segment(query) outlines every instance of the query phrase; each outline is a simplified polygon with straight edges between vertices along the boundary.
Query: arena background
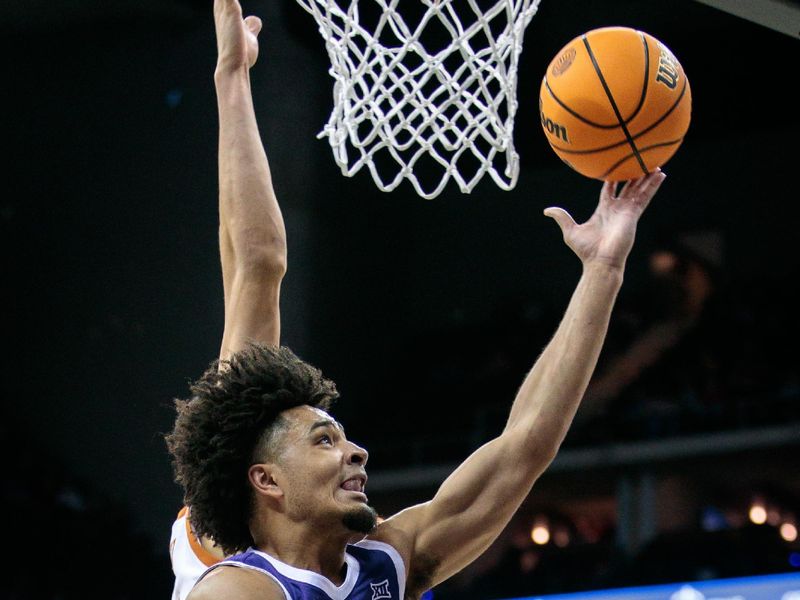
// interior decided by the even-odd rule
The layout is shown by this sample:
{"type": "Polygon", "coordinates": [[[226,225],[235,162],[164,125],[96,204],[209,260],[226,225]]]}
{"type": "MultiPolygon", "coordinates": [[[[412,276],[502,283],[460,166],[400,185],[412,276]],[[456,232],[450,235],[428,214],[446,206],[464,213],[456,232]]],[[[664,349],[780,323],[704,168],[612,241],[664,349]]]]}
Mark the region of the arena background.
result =
{"type": "MultiPolygon", "coordinates": [[[[366,172],[348,180],[336,169],[327,142],[315,138],[332,108],[328,61],[312,18],[292,2],[243,1],[245,12],[262,16],[261,57],[252,75],[257,112],[288,229],[290,265],[282,296],[284,342],[336,380],[343,397],[336,412],[353,438],[371,449],[372,501],[383,515],[429,496],[446,471],[499,428],[519,382],[552,332],[579,273],[579,265],[541,209],[556,203],[586,219],[601,186],[568,170],[548,148],[538,122],[536,100],[543,71],[555,52],[576,35],[599,26],[624,25],[648,31],[670,47],[684,66],[694,93],[692,126],[681,149],[665,168],[669,178],[643,221],[601,367],[674,307],[647,269],[652,252],[668,246],[711,269],[714,292],[697,328],[603,414],[577,428],[510,528],[485,557],[439,592],[441,597],[482,598],[798,571],[800,549],[790,530],[800,512],[798,333],[798,132],[796,80],[800,27],[798,3],[760,0],[748,6],[760,24],[693,0],[604,2],[544,0],[525,37],[515,138],[523,167],[515,190],[502,193],[487,179],[469,196],[450,188],[435,201],[420,200],[406,184],[392,194],[379,193],[366,172]],[[545,545],[532,543],[529,533],[539,523],[551,537],[545,545]]],[[[171,403],[217,354],[224,312],[217,250],[215,52],[211,0],[33,1],[1,4],[6,185],[0,206],[7,274],[3,322],[8,342],[2,422],[6,556],[24,558],[0,587],[4,597],[166,597],[172,588],[167,549],[170,525],[181,504],[161,435],[171,427],[171,403]],[[50,576],[32,556],[51,556],[50,576]]]]}

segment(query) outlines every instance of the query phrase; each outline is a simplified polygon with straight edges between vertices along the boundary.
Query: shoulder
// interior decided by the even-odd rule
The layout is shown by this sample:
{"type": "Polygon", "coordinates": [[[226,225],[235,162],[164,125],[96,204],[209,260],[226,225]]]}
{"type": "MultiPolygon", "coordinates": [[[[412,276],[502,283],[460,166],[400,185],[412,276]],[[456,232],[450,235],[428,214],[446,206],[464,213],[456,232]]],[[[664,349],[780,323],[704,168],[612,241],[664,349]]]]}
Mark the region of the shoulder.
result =
{"type": "Polygon", "coordinates": [[[380,523],[373,533],[357,545],[386,551],[392,558],[398,568],[398,572],[402,570],[406,594],[415,597],[419,596],[430,588],[433,576],[439,566],[439,562],[432,557],[418,551],[415,546],[416,536],[428,502],[403,511],[380,523]]]}
{"type": "Polygon", "coordinates": [[[376,554],[388,556],[394,562],[406,563],[404,554],[397,548],[395,544],[390,543],[386,538],[380,538],[371,536],[349,545],[347,548],[354,549],[357,556],[371,556],[376,554]]]}
{"type": "Polygon", "coordinates": [[[388,555],[402,573],[405,579],[414,560],[414,539],[408,530],[404,529],[396,518],[392,517],[381,522],[371,534],[355,546],[373,551],[379,551],[388,555]]]}
{"type": "Polygon", "coordinates": [[[199,581],[186,600],[288,600],[279,584],[273,579],[262,572],[246,568],[222,565],[218,565],[199,581]]]}
{"type": "Polygon", "coordinates": [[[366,543],[377,543],[389,546],[397,552],[406,560],[411,557],[414,541],[413,528],[408,527],[406,521],[411,510],[407,509],[391,517],[380,521],[376,527],[359,545],[363,545],[366,543]]]}
{"type": "Polygon", "coordinates": [[[426,502],[405,509],[380,522],[375,529],[364,541],[369,542],[378,542],[391,546],[400,556],[407,567],[414,563],[416,541],[419,531],[423,529],[430,502],[426,502]]]}

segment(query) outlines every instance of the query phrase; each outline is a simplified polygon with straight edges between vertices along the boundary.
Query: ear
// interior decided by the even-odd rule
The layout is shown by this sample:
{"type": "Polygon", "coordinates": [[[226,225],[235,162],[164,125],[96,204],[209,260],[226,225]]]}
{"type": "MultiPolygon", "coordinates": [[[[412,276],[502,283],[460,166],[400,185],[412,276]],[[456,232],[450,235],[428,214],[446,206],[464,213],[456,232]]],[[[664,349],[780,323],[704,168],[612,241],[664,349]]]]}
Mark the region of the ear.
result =
{"type": "Polygon", "coordinates": [[[276,466],[270,463],[252,464],[248,470],[248,479],[254,490],[257,495],[269,497],[278,500],[283,498],[284,494],[282,489],[275,479],[275,474],[277,470],[276,466]]]}

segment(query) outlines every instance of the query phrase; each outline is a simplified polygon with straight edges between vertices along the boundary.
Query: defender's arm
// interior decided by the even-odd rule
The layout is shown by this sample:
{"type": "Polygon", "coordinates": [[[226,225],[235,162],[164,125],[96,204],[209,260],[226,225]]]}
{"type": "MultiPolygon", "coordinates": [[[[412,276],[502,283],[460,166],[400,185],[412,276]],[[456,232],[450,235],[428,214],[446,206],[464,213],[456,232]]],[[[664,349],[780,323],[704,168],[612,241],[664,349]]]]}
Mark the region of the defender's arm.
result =
{"type": "Polygon", "coordinates": [[[286,269],[286,234],[281,211],[274,192],[267,156],[259,134],[251,92],[249,70],[256,63],[261,22],[256,16],[243,19],[238,0],[215,0],[214,10],[218,47],[218,60],[214,78],[218,102],[219,122],[219,239],[225,300],[225,326],[219,357],[224,360],[251,341],[277,345],[280,338],[279,298],[281,282],[286,269]]]}

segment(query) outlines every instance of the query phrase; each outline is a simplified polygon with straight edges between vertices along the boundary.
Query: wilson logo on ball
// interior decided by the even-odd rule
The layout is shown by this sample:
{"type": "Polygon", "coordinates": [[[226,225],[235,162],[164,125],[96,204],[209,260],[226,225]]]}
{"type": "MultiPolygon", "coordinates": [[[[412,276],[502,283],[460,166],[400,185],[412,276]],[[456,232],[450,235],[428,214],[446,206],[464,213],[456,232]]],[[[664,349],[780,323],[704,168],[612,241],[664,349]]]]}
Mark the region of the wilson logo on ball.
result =
{"type": "Polygon", "coordinates": [[[569,141],[566,127],[555,122],[545,116],[544,113],[540,113],[542,126],[552,135],[569,144],[569,141]]]}
{"type": "Polygon", "coordinates": [[[576,56],[576,51],[574,48],[570,47],[560,56],[556,60],[551,70],[552,75],[555,77],[559,76],[565,72],[572,64],[576,56]]]}
{"type": "Polygon", "coordinates": [[[665,85],[672,90],[676,88],[679,76],[679,67],[677,61],[670,51],[659,43],[660,54],[659,59],[659,67],[656,81],[665,85]]]}

